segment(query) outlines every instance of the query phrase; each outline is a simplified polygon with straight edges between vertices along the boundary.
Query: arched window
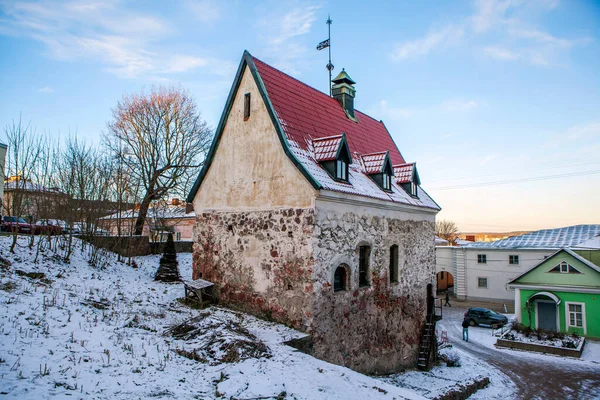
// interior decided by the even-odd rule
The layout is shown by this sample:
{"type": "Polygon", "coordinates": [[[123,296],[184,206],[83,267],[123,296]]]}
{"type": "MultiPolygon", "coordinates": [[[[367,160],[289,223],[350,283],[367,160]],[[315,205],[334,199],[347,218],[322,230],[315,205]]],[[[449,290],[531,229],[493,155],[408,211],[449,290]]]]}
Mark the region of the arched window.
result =
{"type": "Polygon", "coordinates": [[[336,269],[334,275],[334,292],[340,291],[344,291],[348,289],[348,276],[347,269],[345,264],[340,264],[336,269]]]}
{"type": "Polygon", "coordinates": [[[390,248],[390,257],[389,272],[390,282],[398,282],[398,245],[392,245],[390,248]]]}

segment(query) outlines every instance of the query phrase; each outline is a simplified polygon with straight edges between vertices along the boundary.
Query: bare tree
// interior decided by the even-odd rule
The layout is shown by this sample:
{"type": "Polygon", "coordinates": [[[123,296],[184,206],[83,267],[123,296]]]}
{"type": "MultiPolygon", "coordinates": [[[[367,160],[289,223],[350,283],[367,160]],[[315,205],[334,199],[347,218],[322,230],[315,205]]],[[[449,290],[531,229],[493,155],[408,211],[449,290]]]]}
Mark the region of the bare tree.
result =
{"type": "Polygon", "coordinates": [[[442,220],[436,222],[435,231],[436,236],[446,240],[451,243],[458,237],[459,230],[457,226],[453,221],[442,220]]]}
{"type": "Polygon", "coordinates": [[[148,95],[143,94],[124,96],[113,111],[112,121],[108,123],[108,132],[105,136],[105,144],[115,156],[121,155],[124,164],[143,189],[134,231],[135,235],[141,235],[150,204],[182,189],[191,170],[196,170],[201,166],[213,132],[201,117],[194,101],[187,92],[180,88],[168,87],[153,88],[148,95]]]}
{"type": "MultiPolygon", "coordinates": [[[[6,156],[6,165],[5,169],[7,180],[3,202],[3,214],[19,218],[26,215],[30,220],[33,212],[32,194],[35,190],[35,183],[31,181],[35,174],[43,147],[43,136],[36,133],[30,124],[24,125],[20,116],[18,121],[14,121],[4,128],[8,148],[6,156]]],[[[13,239],[10,249],[12,253],[16,247],[19,230],[16,225],[12,227],[13,239]]]]}

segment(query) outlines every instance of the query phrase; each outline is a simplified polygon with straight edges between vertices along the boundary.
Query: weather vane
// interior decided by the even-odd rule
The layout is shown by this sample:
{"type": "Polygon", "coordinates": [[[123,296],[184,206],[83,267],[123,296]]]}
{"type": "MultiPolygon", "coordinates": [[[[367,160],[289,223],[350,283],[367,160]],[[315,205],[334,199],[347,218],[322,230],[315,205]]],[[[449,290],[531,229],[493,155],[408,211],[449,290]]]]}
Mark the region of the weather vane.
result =
{"type": "Polygon", "coordinates": [[[331,49],[330,45],[331,35],[331,28],[332,20],[328,14],[328,19],[326,23],[328,26],[328,39],[321,42],[317,45],[317,50],[322,50],[328,47],[329,55],[329,59],[328,64],[325,66],[329,73],[329,79],[328,84],[329,88],[330,96],[332,95],[331,83],[332,77],[332,71],[334,67],[331,61],[331,49]]]}

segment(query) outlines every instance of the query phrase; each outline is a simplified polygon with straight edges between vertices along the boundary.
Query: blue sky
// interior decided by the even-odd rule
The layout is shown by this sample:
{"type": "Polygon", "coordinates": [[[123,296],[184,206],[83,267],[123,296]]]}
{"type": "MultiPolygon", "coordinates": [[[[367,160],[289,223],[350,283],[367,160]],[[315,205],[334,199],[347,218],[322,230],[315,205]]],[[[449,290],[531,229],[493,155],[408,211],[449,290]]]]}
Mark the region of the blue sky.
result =
{"type": "Polygon", "coordinates": [[[331,13],[334,74],[344,68],[357,83],[356,107],[385,122],[407,161],[416,161],[424,187],[444,209],[437,218],[454,220],[463,231],[537,229],[600,221],[600,2],[569,0],[425,2],[403,1],[378,2],[326,1],[189,1],[173,2],[87,1],[0,2],[0,126],[4,126],[20,114],[40,131],[63,137],[72,134],[98,144],[112,109],[124,93],[138,92],[162,84],[179,84],[191,92],[208,122],[216,126],[243,49],[320,90],[327,91],[326,51],[315,51],[316,44],[327,37],[326,16],[331,13]]]}

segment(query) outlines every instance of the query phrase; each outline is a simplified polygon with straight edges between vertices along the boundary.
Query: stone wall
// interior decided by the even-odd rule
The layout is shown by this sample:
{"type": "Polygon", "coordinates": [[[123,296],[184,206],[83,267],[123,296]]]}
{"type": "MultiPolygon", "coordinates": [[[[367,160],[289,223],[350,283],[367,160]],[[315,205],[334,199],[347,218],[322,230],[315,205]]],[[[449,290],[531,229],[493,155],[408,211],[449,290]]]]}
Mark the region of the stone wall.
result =
{"type": "Polygon", "coordinates": [[[236,212],[206,212],[198,215],[195,233],[193,279],[201,277],[215,283],[220,301],[225,304],[290,325],[313,335],[314,355],[329,362],[347,366],[362,372],[380,374],[397,371],[415,364],[422,326],[426,313],[426,288],[428,283],[435,283],[434,218],[407,219],[399,213],[383,216],[354,213],[349,206],[345,211],[317,210],[306,208],[236,212]],[[358,280],[359,248],[362,244],[371,246],[370,265],[370,286],[359,288],[358,280]],[[350,272],[350,290],[333,293],[334,269],[341,263],[348,264],[350,272]],[[397,283],[389,283],[390,248],[393,244],[399,246],[399,278],[397,283]]]}
{"type": "Polygon", "coordinates": [[[314,215],[313,209],[291,208],[267,211],[227,212],[198,213],[194,235],[196,239],[193,251],[193,280],[201,277],[215,283],[220,302],[307,331],[310,325],[313,296],[313,257],[312,246],[314,215]]]}
{"type": "Polygon", "coordinates": [[[388,216],[357,214],[347,207],[340,207],[340,211],[324,210],[317,208],[315,234],[315,290],[316,294],[312,334],[315,356],[362,372],[374,374],[390,373],[415,364],[422,326],[426,315],[426,286],[435,282],[434,220],[412,220],[401,214],[390,212],[388,216]],[[369,267],[370,285],[366,287],[359,287],[359,248],[362,244],[371,246],[369,267]],[[334,292],[332,287],[335,268],[344,262],[350,269],[349,289],[345,291],[334,292]],[[389,283],[390,249],[392,245],[399,245],[398,283],[389,283]]]}

